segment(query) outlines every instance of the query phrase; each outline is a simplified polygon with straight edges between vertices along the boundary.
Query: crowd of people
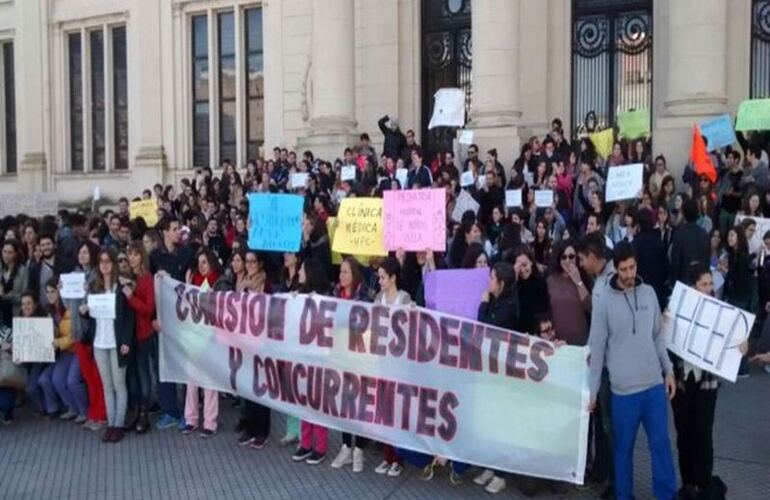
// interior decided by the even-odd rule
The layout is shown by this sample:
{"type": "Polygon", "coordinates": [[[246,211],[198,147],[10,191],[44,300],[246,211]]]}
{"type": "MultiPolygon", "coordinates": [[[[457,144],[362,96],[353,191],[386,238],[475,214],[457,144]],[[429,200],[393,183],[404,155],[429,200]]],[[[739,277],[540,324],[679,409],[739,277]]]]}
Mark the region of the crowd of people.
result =
{"type": "MultiPolygon", "coordinates": [[[[666,352],[662,331],[671,289],[678,280],[758,316],[749,343],[740,347],[759,363],[769,363],[770,335],[763,332],[770,305],[770,232],[757,235],[758,218],[770,217],[770,178],[767,134],[739,135],[741,149],[729,147],[710,153],[719,173],[716,183],[687,164],[681,176],[672,174],[663,155],[652,157],[649,138],[617,142],[604,159],[587,136],[569,143],[557,118],[546,137],[531,137],[508,169],[493,148],[483,157],[474,143],[460,162],[450,150],[427,155],[410,129],[405,135],[389,117],[383,117],[384,149],[378,156],[367,135],[332,162],[276,147],[269,159],[254,159],[241,169],[226,159],[218,169],[197,168],[178,186],[157,184],[136,199],[157,199],[158,223],[153,227],[129,215],[129,198],[120,198],[116,208],[96,213],[66,209],[43,217],[7,216],[0,221],[0,338],[2,342],[0,408],[5,425],[13,422],[14,408],[25,403],[46,419],[62,419],[99,433],[103,442],[121,442],[126,432],[175,429],[209,439],[218,433],[219,400],[225,398],[240,409],[237,444],[259,450],[268,444],[274,412],[261,404],[189,385],[182,386],[158,380],[158,334],[152,276],[158,273],[204,288],[262,293],[313,293],[386,305],[425,304],[424,273],[443,268],[489,268],[490,280],[478,310],[477,320],[570,346],[591,346],[591,424],[587,476],[590,482],[607,485],[603,497],[631,498],[634,439],[641,422],[651,443],[654,494],[659,498],[707,499],[724,497],[724,485],[713,472],[712,431],[719,379],[666,352]],[[392,252],[389,256],[364,259],[346,255],[333,266],[329,222],[343,198],[380,196],[388,189],[444,188],[449,215],[462,189],[468,192],[481,207],[447,223],[447,252],[392,252]],[[293,192],[305,197],[301,247],[297,253],[262,252],[248,247],[248,193],[293,192]],[[9,368],[13,317],[52,317],[56,362],[9,368]],[[60,275],[73,272],[86,273],[87,294],[115,293],[115,319],[91,318],[86,299],[62,299],[60,275]],[[644,164],[644,188],[639,199],[607,203],[603,193],[609,169],[632,163],[644,164]],[[669,399],[674,412],[681,488],[677,487],[667,428],[669,399]],[[537,207],[534,193],[544,188],[555,193],[551,207],[537,207]],[[507,189],[522,189],[522,207],[506,207],[507,189]],[[291,186],[292,173],[309,173],[306,186],[291,186]],[[341,180],[344,167],[354,167],[355,179],[341,180]],[[474,182],[460,182],[467,171],[474,182]]],[[[361,472],[374,447],[382,447],[383,457],[375,472],[398,477],[408,464],[422,468],[423,479],[430,480],[435,466],[451,465],[450,481],[459,482],[470,465],[412,452],[345,433],[330,466],[361,472]]],[[[283,446],[297,444],[290,460],[316,465],[327,459],[328,429],[286,415],[286,434],[275,440],[283,446]]],[[[557,483],[483,469],[471,480],[491,493],[501,492],[511,480],[527,495],[564,489],[557,483]]]]}

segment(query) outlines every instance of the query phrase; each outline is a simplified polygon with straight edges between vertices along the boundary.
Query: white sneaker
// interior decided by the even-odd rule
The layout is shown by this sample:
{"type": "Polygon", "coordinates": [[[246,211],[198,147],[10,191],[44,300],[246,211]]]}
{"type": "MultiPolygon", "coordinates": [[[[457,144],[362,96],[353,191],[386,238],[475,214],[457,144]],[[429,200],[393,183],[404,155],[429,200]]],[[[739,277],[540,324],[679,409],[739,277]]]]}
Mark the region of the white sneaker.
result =
{"type": "Polygon", "coordinates": [[[482,473],[474,478],[473,482],[479,486],[483,486],[487,484],[494,476],[494,471],[489,469],[485,469],[482,473]]]}
{"type": "Polygon", "coordinates": [[[390,477],[397,477],[401,475],[403,471],[403,467],[399,464],[395,462],[390,465],[388,472],[387,470],[387,475],[390,477]]]}
{"type": "Polygon", "coordinates": [[[388,473],[390,466],[390,465],[387,461],[383,460],[375,469],[375,473],[380,474],[384,474],[388,473]]]}
{"type": "Polygon", "coordinates": [[[352,456],[353,456],[352,460],[353,466],[353,472],[362,472],[364,468],[364,459],[363,450],[358,447],[354,447],[352,456]]]}
{"type": "Polygon", "coordinates": [[[343,444],[338,454],[335,458],[331,464],[331,468],[339,469],[346,465],[352,463],[352,452],[351,448],[343,444]]]}
{"type": "Polygon", "coordinates": [[[490,482],[486,485],[485,491],[492,494],[496,494],[504,490],[506,486],[506,481],[502,477],[494,476],[490,482]]]}

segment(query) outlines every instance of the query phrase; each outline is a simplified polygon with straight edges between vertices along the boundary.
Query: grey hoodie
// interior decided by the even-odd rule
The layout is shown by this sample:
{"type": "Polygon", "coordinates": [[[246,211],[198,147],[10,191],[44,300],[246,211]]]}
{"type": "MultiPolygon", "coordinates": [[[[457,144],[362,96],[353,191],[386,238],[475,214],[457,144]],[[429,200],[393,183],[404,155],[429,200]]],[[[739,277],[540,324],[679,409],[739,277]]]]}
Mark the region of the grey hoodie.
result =
{"type": "Polygon", "coordinates": [[[603,366],[608,369],[612,393],[620,395],[628,395],[643,391],[663,382],[663,374],[673,374],[673,368],[667,353],[665,342],[661,330],[661,314],[658,301],[653,288],[642,283],[638,276],[635,288],[628,290],[621,290],[617,284],[618,278],[616,274],[610,279],[608,287],[604,289],[598,302],[593,303],[589,344],[591,353],[590,370],[590,388],[593,401],[599,389],[603,366]]]}

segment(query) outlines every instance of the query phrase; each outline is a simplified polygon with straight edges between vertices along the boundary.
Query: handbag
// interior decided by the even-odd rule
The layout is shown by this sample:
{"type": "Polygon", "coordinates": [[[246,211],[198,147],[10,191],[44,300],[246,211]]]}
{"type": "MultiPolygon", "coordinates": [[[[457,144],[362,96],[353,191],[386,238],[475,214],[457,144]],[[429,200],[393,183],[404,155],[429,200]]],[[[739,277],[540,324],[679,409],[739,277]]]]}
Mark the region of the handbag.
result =
{"type": "Polygon", "coordinates": [[[27,380],[27,375],[26,371],[22,365],[14,363],[13,361],[11,352],[4,350],[0,350],[0,387],[6,388],[10,388],[18,390],[23,390],[26,388],[27,380]]]}

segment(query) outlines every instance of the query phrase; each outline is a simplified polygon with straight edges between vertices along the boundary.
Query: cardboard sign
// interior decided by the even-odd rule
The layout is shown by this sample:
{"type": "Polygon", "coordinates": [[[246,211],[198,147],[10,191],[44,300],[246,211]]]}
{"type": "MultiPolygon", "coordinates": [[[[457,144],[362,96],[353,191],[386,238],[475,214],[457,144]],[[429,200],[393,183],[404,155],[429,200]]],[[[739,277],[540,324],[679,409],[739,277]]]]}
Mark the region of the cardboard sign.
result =
{"type": "Polygon", "coordinates": [[[637,199],[641,193],[643,186],[643,173],[644,165],[640,163],[636,164],[617,166],[611,166],[608,170],[605,201],[610,202],[620,200],[637,199]]]}
{"type": "Polygon", "coordinates": [[[354,181],[356,178],[356,167],[351,165],[351,166],[341,166],[340,177],[341,181],[345,182],[346,181],[354,181]]]}
{"type": "Polygon", "coordinates": [[[89,314],[92,318],[111,319],[115,319],[116,315],[116,293],[102,293],[100,294],[89,294],[87,300],[88,309],[89,314]]]}
{"type": "Polygon", "coordinates": [[[506,198],[506,207],[512,208],[517,207],[523,207],[522,198],[522,189],[516,189],[514,190],[506,190],[505,194],[506,198]]]}
{"type": "Polygon", "coordinates": [[[487,268],[475,268],[473,269],[461,269],[439,270],[430,272],[425,275],[425,295],[426,307],[442,312],[469,319],[476,319],[483,292],[488,289],[491,271],[487,268]]]}
{"type": "Polygon", "coordinates": [[[728,114],[723,114],[713,119],[701,122],[700,125],[701,134],[708,140],[708,150],[712,151],[734,144],[736,140],[736,138],[732,123],[732,117],[728,114]]]}
{"type": "Polygon", "coordinates": [[[299,195],[287,194],[260,193],[249,195],[249,233],[248,244],[250,249],[283,252],[297,252],[300,248],[302,233],[303,210],[305,197],[299,195]]]}
{"type": "Polygon", "coordinates": [[[553,204],[555,199],[553,190],[544,190],[535,190],[534,193],[535,202],[535,206],[539,208],[544,208],[551,207],[553,204]]]}
{"type": "Polygon", "coordinates": [[[462,130],[458,141],[460,145],[461,144],[465,145],[469,145],[473,143],[474,135],[474,131],[472,130],[464,129],[466,130],[462,130]]]}
{"type": "Polygon", "coordinates": [[[446,250],[446,191],[442,189],[419,189],[421,190],[384,191],[384,200],[385,226],[384,230],[386,250],[393,251],[401,248],[407,251],[423,251],[429,248],[433,250],[442,252],[446,250]]]}
{"type": "Polygon", "coordinates": [[[345,198],[341,203],[338,213],[338,226],[336,231],[332,249],[341,254],[371,255],[386,256],[387,254],[383,241],[384,220],[383,213],[383,200],[379,198],[356,198],[345,198]]]}
{"type": "Polygon", "coordinates": [[[475,184],[473,172],[470,170],[463,172],[460,179],[460,184],[462,188],[472,186],[475,184]]]}
{"type": "Polygon", "coordinates": [[[13,340],[12,345],[12,361],[17,364],[30,362],[39,363],[55,363],[55,351],[53,346],[54,334],[53,318],[39,318],[15,317],[12,321],[13,340]]]}
{"type": "Polygon", "coordinates": [[[289,185],[291,190],[303,189],[307,187],[308,182],[309,178],[309,174],[305,172],[301,172],[297,173],[291,173],[289,185]]]}
{"type": "MultiPolygon", "coordinates": [[[[334,244],[337,227],[339,225],[336,217],[329,217],[327,220],[327,230],[331,247],[334,248],[334,244]]],[[[340,265],[343,260],[343,255],[333,250],[331,253],[332,265],[340,265]]],[[[363,265],[367,265],[370,256],[366,255],[352,255],[357,261],[363,265]]]]}
{"type": "Polygon", "coordinates": [[[439,126],[461,127],[465,125],[465,94],[464,90],[457,88],[440,88],[434,95],[434,110],[428,126],[429,130],[439,126]]]}
{"type": "Polygon", "coordinates": [[[739,107],[735,129],[737,131],[755,131],[770,130],[770,99],[755,99],[751,100],[744,100],[739,107]]]}
{"type": "Polygon", "coordinates": [[[406,189],[408,180],[408,168],[398,168],[395,173],[396,180],[398,181],[402,189],[406,189]]]}
{"type": "Polygon", "coordinates": [[[85,285],[85,273],[79,272],[72,273],[65,273],[60,276],[60,281],[61,285],[60,292],[62,298],[67,299],[80,299],[84,298],[86,294],[85,285]]]}
{"type": "Polygon", "coordinates": [[[599,132],[591,133],[589,137],[595,147],[597,153],[603,158],[607,158],[611,155],[614,141],[614,131],[612,128],[608,128],[599,132]]]}
{"type": "Polygon", "coordinates": [[[621,112],[617,114],[617,122],[619,130],[619,138],[636,139],[650,134],[650,112],[647,108],[638,110],[621,112]]]}
{"type": "Polygon", "coordinates": [[[480,208],[479,204],[466,190],[462,190],[456,200],[454,208],[451,217],[455,222],[461,222],[463,214],[467,211],[473,211],[474,214],[477,214],[480,208]]]}
{"type": "Polygon", "coordinates": [[[130,219],[133,220],[140,217],[144,220],[148,227],[154,227],[158,221],[157,208],[158,210],[157,201],[153,199],[143,200],[131,202],[129,208],[130,219]]]}

